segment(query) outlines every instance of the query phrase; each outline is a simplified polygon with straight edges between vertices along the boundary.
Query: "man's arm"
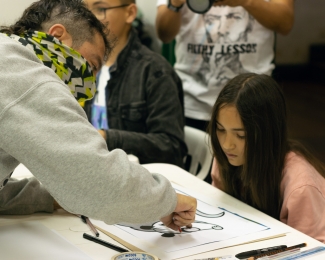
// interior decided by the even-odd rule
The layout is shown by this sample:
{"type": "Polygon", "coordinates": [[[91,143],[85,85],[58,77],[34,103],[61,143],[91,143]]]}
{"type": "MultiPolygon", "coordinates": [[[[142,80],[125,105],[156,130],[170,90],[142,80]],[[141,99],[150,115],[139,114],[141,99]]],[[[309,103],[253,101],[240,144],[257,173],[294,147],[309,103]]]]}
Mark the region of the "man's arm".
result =
{"type": "MultiPolygon", "coordinates": [[[[156,21],[156,29],[159,39],[166,43],[170,42],[175,38],[179,31],[181,24],[181,12],[175,12],[169,9],[168,9],[167,5],[160,5],[158,8],[157,12],[156,21]]],[[[176,7],[183,5],[181,4],[185,4],[186,0],[171,0],[171,4],[176,7]]]]}
{"type": "MultiPolygon", "coordinates": [[[[136,223],[142,223],[157,220],[176,211],[180,202],[175,191],[168,180],[161,175],[149,173],[146,169],[139,165],[129,162],[127,155],[119,149],[109,152],[103,139],[88,121],[84,112],[71,93],[69,87],[62,82],[53,71],[43,65],[36,56],[25,47],[0,35],[0,66],[2,74],[0,78],[0,91],[1,95],[0,108],[0,159],[1,169],[0,174],[3,179],[12,171],[12,167],[18,160],[24,164],[42,184],[55,200],[66,210],[72,213],[79,214],[104,221],[109,224],[113,224],[121,222],[136,223]],[[16,67],[23,76],[15,77],[16,67]],[[15,59],[15,64],[10,63],[11,59],[15,59]]],[[[193,199],[187,198],[180,210],[193,212],[193,199]]],[[[10,186],[5,186],[0,192],[3,193],[10,186]]],[[[183,220],[183,224],[187,224],[188,220],[183,220]]]]}
{"type": "Polygon", "coordinates": [[[262,0],[222,0],[214,4],[214,6],[218,6],[227,5],[232,7],[241,6],[245,8],[258,22],[267,28],[271,30],[284,35],[289,33],[292,28],[294,21],[294,0],[272,0],[268,1],[262,0]]]}
{"type": "Polygon", "coordinates": [[[0,192],[0,215],[12,215],[31,214],[37,212],[45,212],[52,213],[54,208],[54,199],[49,193],[39,182],[36,178],[32,177],[27,179],[18,180],[11,178],[5,186],[0,192]]]}
{"type": "MultiPolygon", "coordinates": [[[[39,182],[36,178],[32,177],[33,178],[18,180],[11,178],[0,193],[0,215],[23,215],[32,214],[38,212],[43,212],[52,213],[53,210],[62,208],[58,203],[50,194],[39,182]]],[[[167,216],[162,218],[161,221],[170,228],[176,230],[180,227],[185,226],[191,227],[191,223],[195,220],[195,216],[197,204],[196,198],[185,196],[181,194],[177,194],[177,202],[176,207],[172,213],[167,216]]]]}
{"type": "MultiPolygon", "coordinates": [[[[215,3],[214,6],[222,6],[227,5],[232,7],[241,6],[245,8],[257,21],[267,28],[281,34],[288,34],[292,28],[294,21],[294,0],[271,0],[268,2],[264,0],[223,0],[215,3]]],[[[158,7],[156,22],[156,30],[159,38],[165,43],[172,41],[178,33],[181,25],[181,12],[174,12],[166,7],[168,5],[162,5],[158,7]]],[[[187,1],[185,0],[172,0],[172,5],[179,6],[187,1]]]]}

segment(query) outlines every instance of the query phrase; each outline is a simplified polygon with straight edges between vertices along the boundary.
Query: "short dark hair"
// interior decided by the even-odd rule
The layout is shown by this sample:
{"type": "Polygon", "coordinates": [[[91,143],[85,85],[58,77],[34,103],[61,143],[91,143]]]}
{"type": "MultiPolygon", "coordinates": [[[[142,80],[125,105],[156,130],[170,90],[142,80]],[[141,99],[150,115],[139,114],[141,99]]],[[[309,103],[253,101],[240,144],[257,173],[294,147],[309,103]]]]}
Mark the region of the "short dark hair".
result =
{"type": "Polygon", "coordinates": [[[14,24],[8,27],[1,27],[0,32],[8,34],[13,34],[20,35],[25,32],[30,31],[41,31],[45,32],[48,31],[51,26],[55,24],[62,24],[73,38],[73,48],[78,48],[86,41],[92,42],[94,34],[97,32],[102,36],[106,47],[106,52],[107,56],[111,52],[112,47],[108,40],[107,41],[108,32],[106,28],[87,8],[82,0],[40,0],[30,5],[23,13],[20,19],[14,24]]]}

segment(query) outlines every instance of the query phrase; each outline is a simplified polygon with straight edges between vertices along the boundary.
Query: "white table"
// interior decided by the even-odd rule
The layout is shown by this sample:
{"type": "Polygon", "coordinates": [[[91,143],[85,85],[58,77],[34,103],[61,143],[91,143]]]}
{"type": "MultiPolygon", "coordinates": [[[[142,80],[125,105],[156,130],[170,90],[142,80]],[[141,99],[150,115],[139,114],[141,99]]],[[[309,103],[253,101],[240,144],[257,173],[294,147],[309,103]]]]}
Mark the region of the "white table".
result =
{"type": "MultiPolygon", "coordinates": [[[[286,236],[259,242],[220,249],[203,253],[199,255],[180,258],[183,259],[199,259],[224,256],[225,255],[234,255],[238,253],[250,250],[284,244],[288,246],[303,243],[307,243],[308,247],[301,249],[304,250],[318,246],[324,246],[324,244],[274,219],[226,194],[178,167],[173,165],[163,164],[148,164],[143,166],[151,172],[160,173],[165,176],[170,180],[182,186],[189,188],[195,192],[199,192],[210,199],[218,201],[259,217],[281,229],[286,236]]],[[[36,214],[24,216],[0,216],[0,225],[6,225],[24,221],[37,220],[47,227],[57,232],[95,260],[110,260],[113,255],[117,254],[117,252],[105,247],[84,239],[82,237],[86,225],[78,218],[62,210],[59,210],[52,214],[36,214]]],[[[18,178],[28,177],[32,175],[23,165],[19,165],[12,176],[18,178]]],[[[119,244],[101,232],[100,238],[112,243],[119,244]]],[[[310,260],[325,259],[325,254],[317,256],[309,257],[310,260]]],[[[90,231],[86,233],[92,234],[90,231]]]]}

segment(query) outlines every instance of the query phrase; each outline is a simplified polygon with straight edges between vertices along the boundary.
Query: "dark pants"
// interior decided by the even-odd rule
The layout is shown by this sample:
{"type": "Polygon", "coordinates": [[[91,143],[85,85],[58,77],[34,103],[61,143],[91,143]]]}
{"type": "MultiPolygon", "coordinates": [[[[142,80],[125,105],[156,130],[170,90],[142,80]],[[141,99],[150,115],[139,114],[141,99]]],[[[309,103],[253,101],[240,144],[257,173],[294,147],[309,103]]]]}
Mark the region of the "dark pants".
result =
{"type": "Polygon", "coordinates": [[[188,118],[185,118],[186,121],[185,122],[186,125],[203,131],[206,132],[207,132],[207,129],[209,121],[200,120],[188,118]]]}

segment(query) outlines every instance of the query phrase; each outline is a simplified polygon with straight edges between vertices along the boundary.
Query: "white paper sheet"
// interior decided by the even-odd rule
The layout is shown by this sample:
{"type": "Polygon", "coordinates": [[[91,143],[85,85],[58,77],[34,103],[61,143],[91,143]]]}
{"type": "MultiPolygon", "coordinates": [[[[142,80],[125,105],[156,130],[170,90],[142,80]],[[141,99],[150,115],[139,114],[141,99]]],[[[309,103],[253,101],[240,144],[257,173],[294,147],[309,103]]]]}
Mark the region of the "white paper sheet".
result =
{"type": "Polygon", "coordinates": [[[143,250],[156,255],[161,259],[174,259],[234,245],[281,234],[282,233],[273,228],[267,223],[259,224],[250,216],[245,216],[235,214],[228,210],[224,205],[212,206],[199,199],[199,195],[191,192],[185,188],[173,184],[174,188],[180,193],[184,193],[192,196],[198,198],[198,212],[196,217],[196,221],[191,229],[183,228],[181,233],[169,230],[164,227],[161,222],[150,223],[139,225],[132,225],[132,227],[124,226],[127,224],[111,226],[96,220],[94,224],[143,250]]]}
{"type": "Polygon", "coordinates": [[[91,258],[85,254],[79,249],[63,238],[38,222],[22,222],[17,224],[0,227],[0,243],[1,247],[0,254],[0,259],[13,260],[21,259],[28,260],[56,260],[60,259],[71,260],[91,260],[91,258]]]}

